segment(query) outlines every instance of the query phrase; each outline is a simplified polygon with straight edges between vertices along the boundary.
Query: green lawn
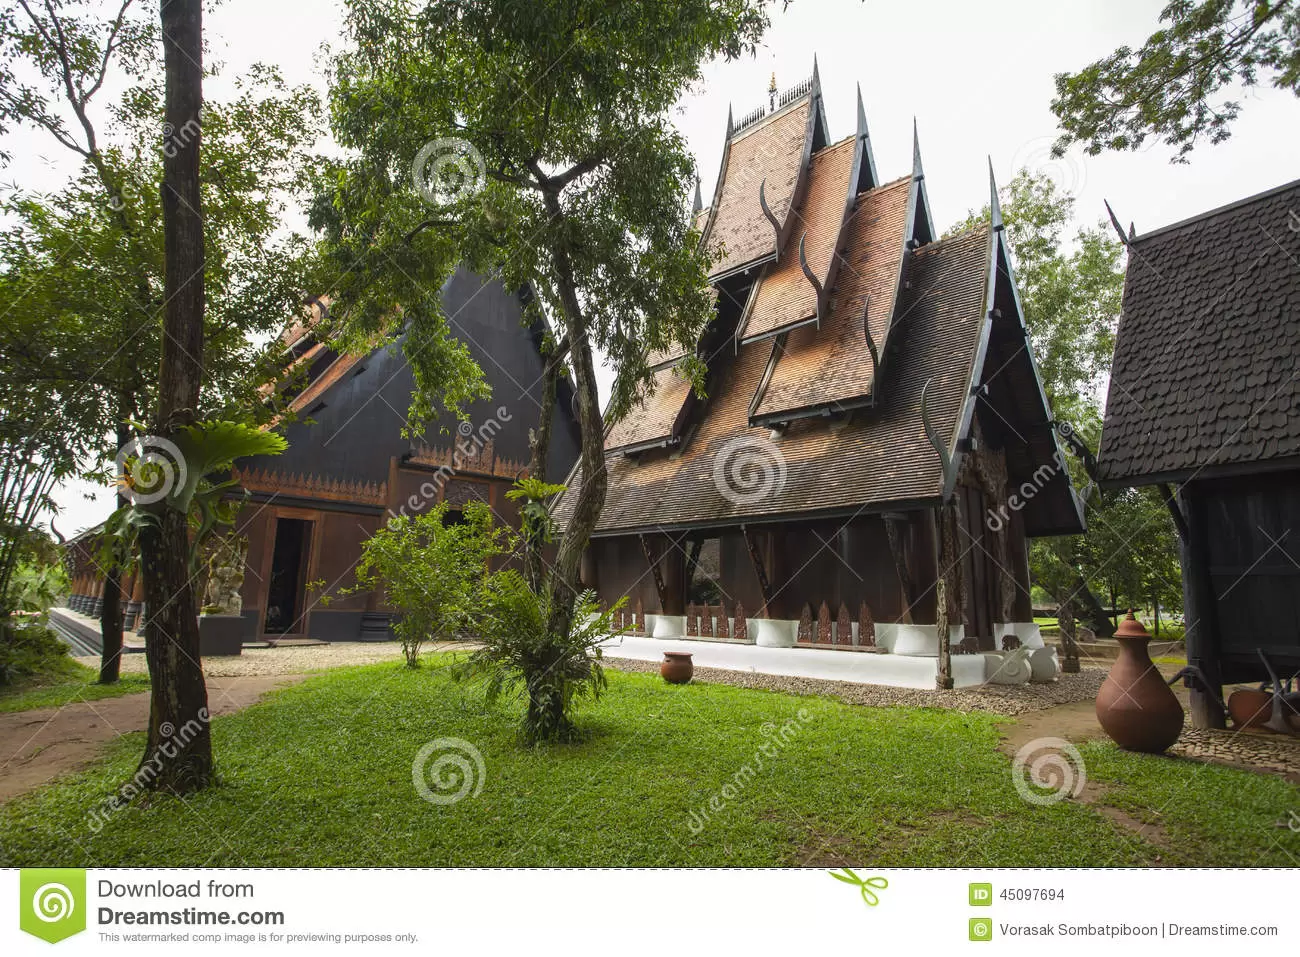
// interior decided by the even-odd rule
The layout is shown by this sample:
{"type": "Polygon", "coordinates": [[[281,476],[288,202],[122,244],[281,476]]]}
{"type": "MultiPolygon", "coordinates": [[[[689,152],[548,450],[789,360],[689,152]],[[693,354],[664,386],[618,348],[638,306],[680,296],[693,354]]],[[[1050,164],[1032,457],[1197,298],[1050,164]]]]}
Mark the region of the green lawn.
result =
{"type": "Polygon", "coordinates": [[[89,701],[150,690],[148,674],[123,674],[117,683],[110,685],[97,684],[98,670],[87,667],[69,659],[59,661],[53,672],[32,678],[14,686],[0,687],[0,713],[61,706],[79,701],[89,701]]]}
{"type": "Polygon", "coordinates": [[[185,801],[160,796],[120,811],[102,829],[89,826],[86,814],[131,775],[143,744],[137,734],[95,768],[0,808],[0,865],[138,866],[471,865],[770,865],[864,863],[888,865],[1129,865],[1155,862],[1218,865],[1295,864],[1300,857],[1300,835],[1274,823],[1300,804],[1300,789],[1278,780],[1184,762],[1123,754],[1106,745],[1084,749],[1091,778],[1112,784],[1107,797],[1136,817],[1160,821],[1173,848],[1144,843],[1091,807],[1070,801],[1043,807],[1023,803],[1012,784],[1010,761],[998,751],[993,716],[918,709],[870,709],[834,701],[713,685],[667,686],[654,675],[611,673],[609,694],[582,717],[592,736],[582,745],[528,752],[516,742],[514,709],[487,709],[476,692],[452,683],[434,666],[412,674],[388,664],[335,670],[278,692],[261,705],[213,723],[223,784],[185,801]],[[413,791],[412,760],[425,742],[445,737],[461,738],[481,751],[485,768],[481,793],[448,805],[428,804],[413,791]],[[785,745],[770,733],[793,720],[785,745]],[[700,828],[691,824],[702,809],[710,818],[700,828]]]}

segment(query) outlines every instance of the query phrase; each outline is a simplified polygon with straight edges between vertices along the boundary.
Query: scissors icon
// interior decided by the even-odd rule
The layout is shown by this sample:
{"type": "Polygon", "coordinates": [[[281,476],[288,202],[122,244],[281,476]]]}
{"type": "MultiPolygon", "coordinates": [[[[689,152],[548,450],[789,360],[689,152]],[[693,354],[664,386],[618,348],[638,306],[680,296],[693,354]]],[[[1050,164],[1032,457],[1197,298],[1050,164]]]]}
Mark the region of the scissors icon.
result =
{"type": "Polygon", "coordinates": [[[869,906],[877,906],[880,899],[873,889],[883,890],[888,887],[887,878],[875,876],[864,879],[855,874],[851,869],[846,867],[842,869],[843,873],[829,872],[832,877],[842,882],[858,887],[865,903],[869,906]]]}

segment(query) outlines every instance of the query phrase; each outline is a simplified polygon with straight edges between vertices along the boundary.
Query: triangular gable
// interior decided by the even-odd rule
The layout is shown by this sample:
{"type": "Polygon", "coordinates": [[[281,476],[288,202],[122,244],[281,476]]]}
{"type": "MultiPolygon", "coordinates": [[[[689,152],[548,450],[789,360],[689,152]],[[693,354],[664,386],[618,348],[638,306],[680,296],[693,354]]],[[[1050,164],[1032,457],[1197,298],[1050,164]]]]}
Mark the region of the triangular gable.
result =
{"type": "Polygon", "coordinates": [[[777,259],[792,231],[792,214],[806,186],[807,170],[813,150],[825,142],[826,126],[815,63],[813,78],[782,95],[773,113],[760,108],[733,127],[730,113],[722,163],[703,242],[715,258],[710,273],[711,283],[777,259]]]}

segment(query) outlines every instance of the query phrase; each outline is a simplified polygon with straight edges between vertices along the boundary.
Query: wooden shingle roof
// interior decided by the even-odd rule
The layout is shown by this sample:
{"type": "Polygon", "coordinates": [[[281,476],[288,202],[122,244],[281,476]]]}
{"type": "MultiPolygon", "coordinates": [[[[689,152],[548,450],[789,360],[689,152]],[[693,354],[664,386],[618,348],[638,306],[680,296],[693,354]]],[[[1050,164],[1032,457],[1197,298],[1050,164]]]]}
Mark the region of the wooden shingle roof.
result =
{"type": "MultiPolygon", "coordinates": [[[[955,450],[985,319],[990,240],[986,225],[912,252],[911,281],[894,324],[898,356],[882,369],[881,403],[833,422],[818,418],[796,421],[778,435],[748,424],[748,406],[767,365],[772,346],[764,341],[743,345],[732,355],[724,355],[693,429],[688,429],[677,452],[657,451],[634,456],[607,453],[608,493],[596,534],[616,534],[655,528],[715,526],[799,514],[844,514],[896,505],[937,501],[944,488],[939,456],[926,437],[920,413],[921,389],[929,382],[928,406],[931,420],[941,435],[950,436],[949,453],[955,450]],[[765,465],[770,481],[767,495],[734,494],[746,466],[761,483],[765,465]]],[[[558,522],[567,522],[582,476],[575,470],[555,508],[558,522]]]]}
{"type": "Polygon", "coordinates": [[[745,341],[771,336],[782,330],[817,319],[817,291],[805,274],[800,259],[800,244],[802,240],[805,259],[810,270],[824,287],[830,282],[831,262],[840,236],[843,214],[847,202],[854,155],[855,138],[851,137],[816,153],[810,162],[806,193],[794,210],[791,234],[777,261],[764,268],[747,308],[739,336],[745,341]]]}
{"type": "Polygon", "coordinates": [[[881,355],[893,313],[904,246],[911,177],[905,177],[862,194],[846,228],[845,249],[827,319],[821,328],[808,327],[791,332],[754,412],[756,421],[808,407],[831,405],[871,395],[873,388],[873,362],[863,329],[863,313],[869,314],[873,339],[881,355]]]}
{"type": "Polygon", "coordinates": [[[1274,190],[1132,240],[1098,464],[1100,479],[1108,485],[1143,484],[1203,477],[1300,456],[1300,194],[1300,180],[1274,190]]]}

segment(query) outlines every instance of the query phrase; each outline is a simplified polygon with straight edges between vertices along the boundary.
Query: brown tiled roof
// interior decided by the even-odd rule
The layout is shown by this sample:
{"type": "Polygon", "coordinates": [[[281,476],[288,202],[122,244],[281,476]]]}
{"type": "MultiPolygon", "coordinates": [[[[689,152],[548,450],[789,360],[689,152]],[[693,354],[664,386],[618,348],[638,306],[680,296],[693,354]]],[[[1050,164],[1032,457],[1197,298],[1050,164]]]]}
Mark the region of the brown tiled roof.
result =
{"type": "Polygon", "coordinates": [[[766,267],[759,279],[740,333],[743,340],[770,335],[778,330],[816,317],[817,303],[816,291],[803,272],[799,256],[799,244],[802,236],[807,265],[824,286],[829,281],[830,265],[839,235],[847,199],[854,155],[855,136],[815,153],[810,162],[806,192],[794,212],[793,228],[778,261],[766,267]]]}
{"type": "Polygon", "coordinates": [[[640,405],[612,426],[606,435],[605,446],[609,451],[650,442],[663,441],[678,438],[676,428],[684,406],[691,395],[691,384],[686,378],[678,374],[675,366],[669,364],[655,373],[652,389],[640,405]]]}
{"type": "Polygon", "coordinates": [[[1300,265],[1300,180],[1283,187],[1132,240],[1098,465],[1101,479],[1108,484],[1134,484],[1212,474],[1219,468],[1300,456],[1300,265]]]}
{"type": "Polygon", "coordinates": [[[717,276],[776,253],[776,241],[773,227],[763,213],[759,200],[760,185],[766,180],[765,195],[768,205],[778,220],[784,223],[790,208],[811,127],[810,112],[813,107],[811,96],[806,96],[785,107],[762,122],[745,129],[730,141],[722,174],[721,193],[714,201],[716,212],[710,224],[706,242],[715,259],[710,275],[717,276]]]}
{"type": "Polygon", "coordinates": [[[845,232],[845,248],[827,318],[820,328],[811,326],[792,331],[754,413],[757,418],[813,406],[847,401],[872,394],[872,361],[863,330],[864,309],[869,297],[871,330],[878,353],[883,356],[886,334],[893,315],[899,271],[902,260],[911,177],[905,177],[862,194],[845,232]]]}
{"type": "MultiPolygon", "coordinates": [[[[678,454],[648,453],[636,458],[608,454],[609,490],[597,532],[609,533],[657,526],[727,524],[743,519],[794,513],[837,512],[938,498],[943,483],[938,457],[925,436],[919,410],[921,388],[931,379],[929,406],[932,422],[953,448],[972,372],[984,316],[989,234],[985,226],[915,251],[911,284],[896,328],[897,356],[884,370],[880,404],[836,424],[814,418],[795,422],[774,440],[766,429],[748,426],[748,403],[766,366],[771,346],[764,341],[741,346],[729,363],[718,369],[695,431],[688,431],[678,454]],[[727,488],[728,464],[740,464],[733,454],[738,442],[750,443],[761,459],[770,442],[774,480],[784,465],[784,481],[767,496],[754,500],[723,495],[714,473],[727,488]]],[[[556,505],[557,520],[567,521],[575,496],[567,492],[556,505]]],[[[581,476],[575,471],[569,482],[570,490],[580,486],[581,476]]]]}

